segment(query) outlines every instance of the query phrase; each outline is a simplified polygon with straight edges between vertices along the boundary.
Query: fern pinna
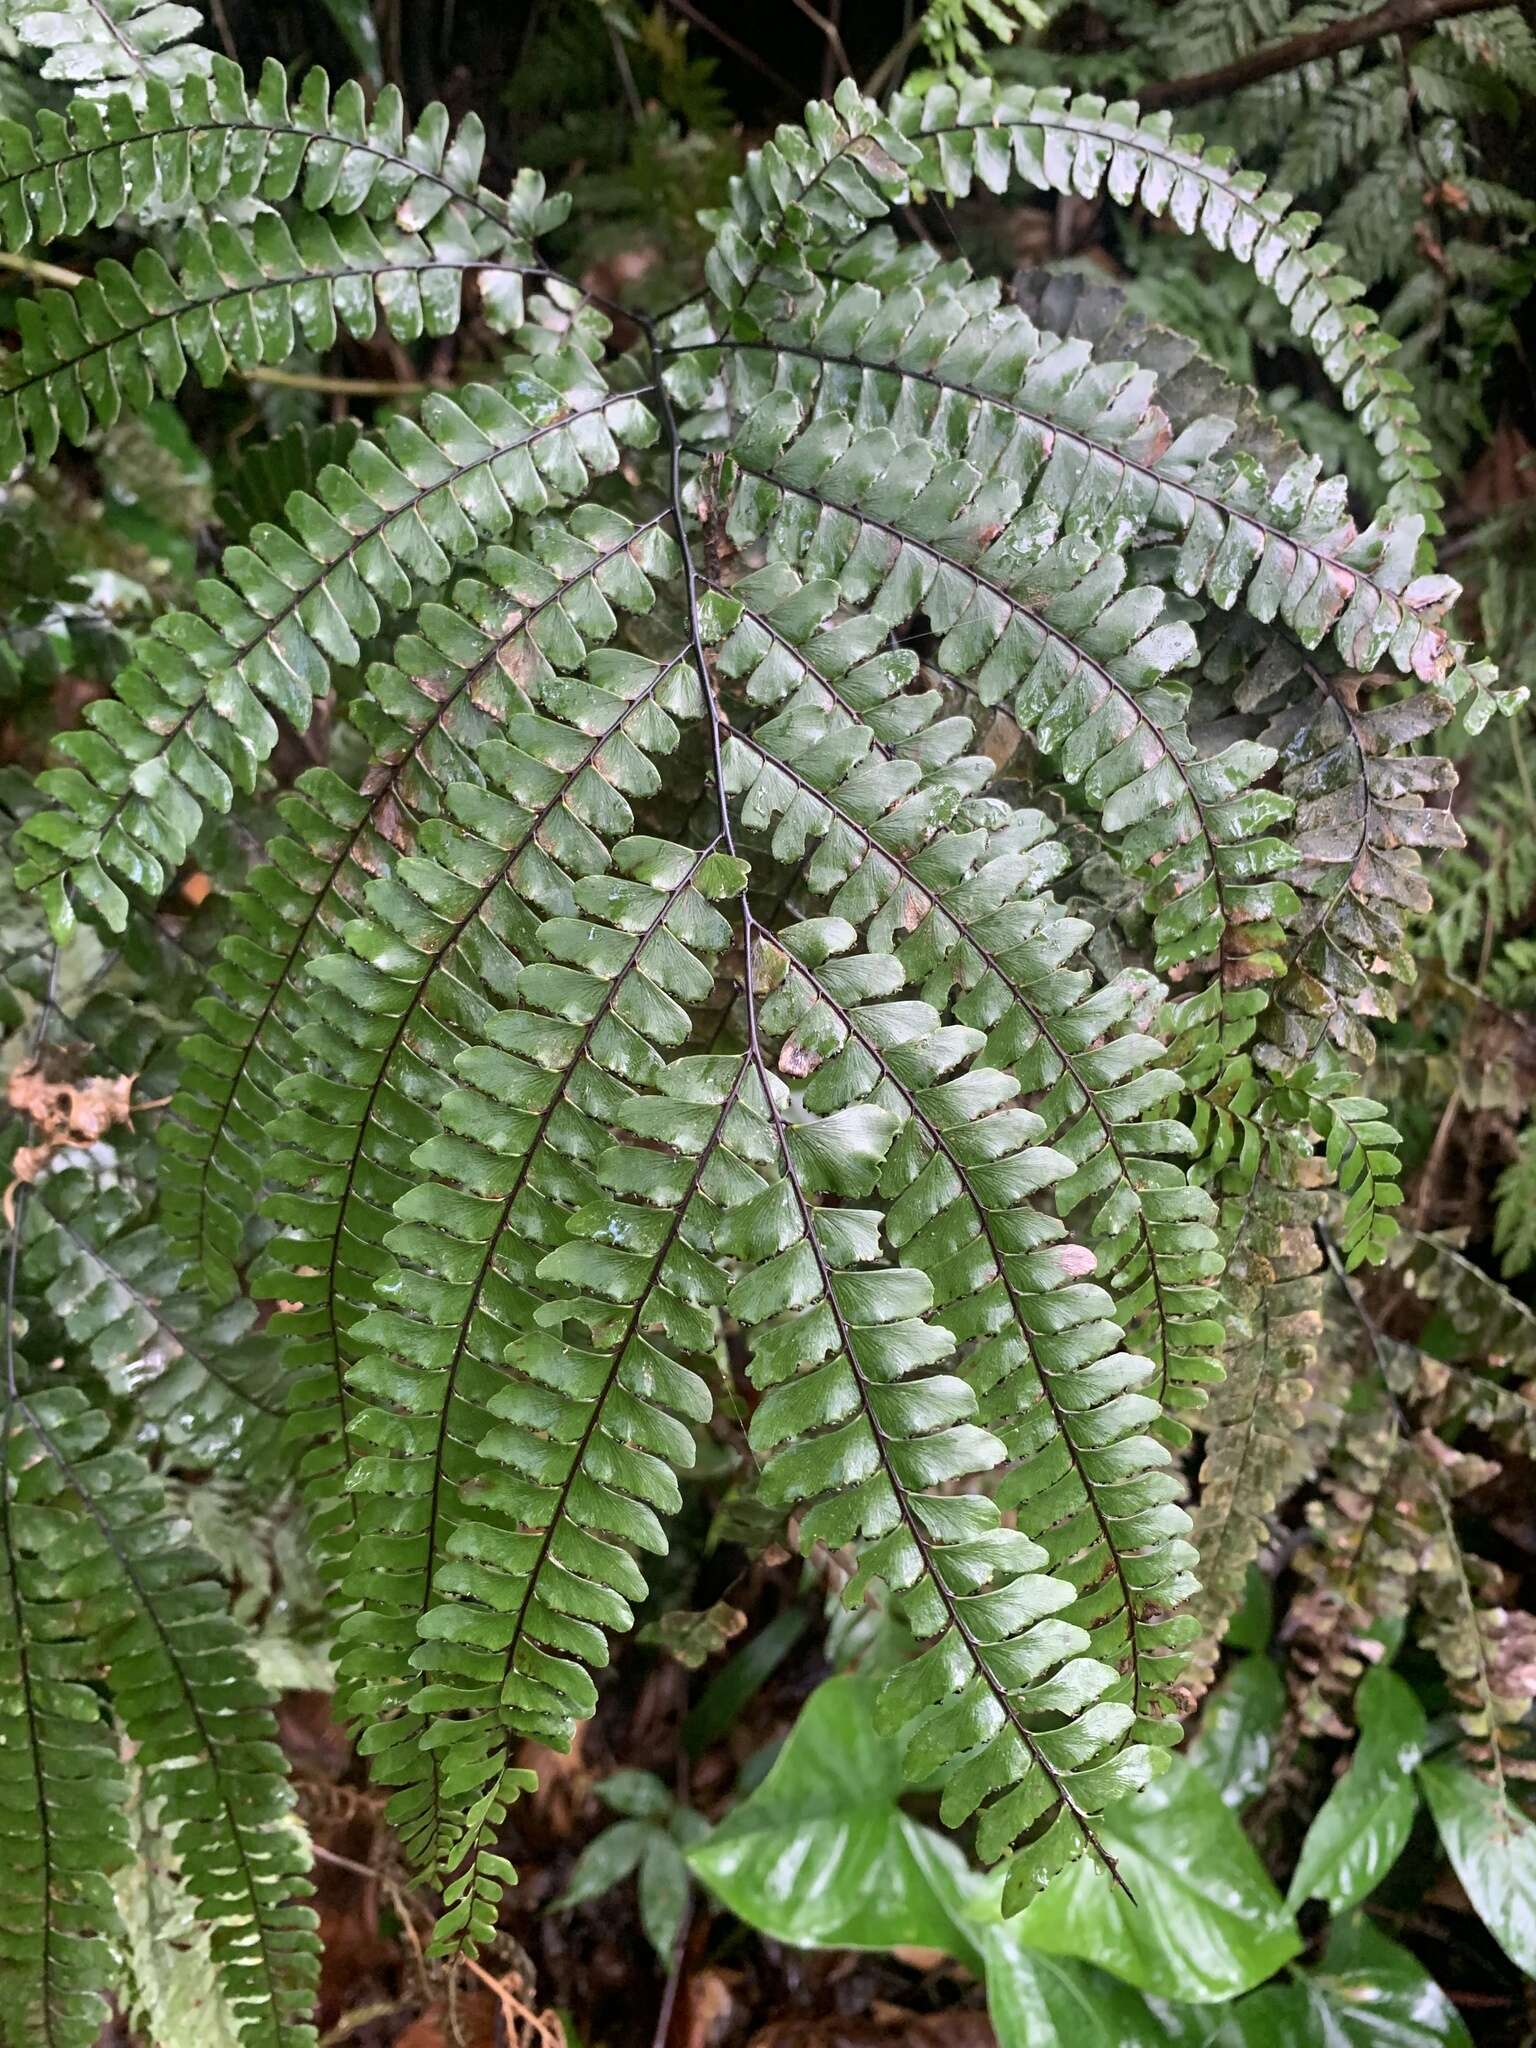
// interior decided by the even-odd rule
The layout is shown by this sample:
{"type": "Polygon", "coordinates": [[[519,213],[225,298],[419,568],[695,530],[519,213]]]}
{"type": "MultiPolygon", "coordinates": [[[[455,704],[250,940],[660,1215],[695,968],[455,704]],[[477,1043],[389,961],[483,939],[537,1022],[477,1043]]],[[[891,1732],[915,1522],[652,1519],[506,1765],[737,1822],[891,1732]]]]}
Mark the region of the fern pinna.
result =
{"type": "Polygon", "coordinates": [[[109,1435],[135,1398],[120,1354],[163,1335],[179,1389],[218,1369],[214,1415],[244,1460],[282,1460],[303,1495],[334,1605],[339,1690],[411,1863],[443,1896],[439,1951],[470,1954],[494,1933],[524,1738],[566,1744],[638,1603],[739,1332],[764,1495],[795,1513],[801,1543],[857,1553],[848,1596],[889,1595],[915,1639],[879,1710],[1018,1906],[1080,1856],[1113,1868],[1100,1817],[1160,1769],[1304,1443],[1324,1212],[1347,1264],[1390,1238],[1395,1135],[1354,1078],[1391,1003],[1424,847],[1449,836],[1418,736],[1495,698],[1441,621],[1455,588],[1424,561],[1437,495],[1421,429],[1384,337],[1308,219],[1159,116],[985,81],[874,105],[849,87],[754,152],[717,217],[706,289],[662,317],[607,306],[542,265],[537,239],[562,213],[528,174],[504,197],[481,185],[479,131],[268,69],[253,92],[233,65],[176,41],[178,10],[110,1],[11,18],[87,84],[65,112],[1,135],[0,223],[8,246],[171,217],[177,239],[39,295],[0,381],[8,466],[178,388],[259,370],[383,319],[397,340],[451,332],[470,293],[504,344],[476,381],[257,465],[218,576],[152,625],[46,773],[15,837],[16,878],[68,946],[83,923],[131,936],[223,814],[251,810],[279,736],[340,686],[349,744],[296,778],[207,978],[158,1140],[153,1215],[124,1191],[91,1209],[96,1155],[73,1153],[21,1191],[24,1252],[7,1398],[4,1829],[26,1880],[5,1920],[0,2003],[7,2040],[92,2041],[117,1923],[107,1870],[125,1838],[115,1715],[171,1816],[200,1822],[181,1859],[244,2039],[305,2041],[313,1943],[264,1702],[198,1559],[150,1557],[155,1476],[109,1435]],[[1243,399],[1092,293],[1066,293],[1064,323],[897,236],[885,217],[910,194],[964,195],[974,182],[1133,203],[1252,262],[1376,441],[1391,500],[1372,526],[1243,399]],[[1073,905],[1066,825],[1095,837],[1140,899],[1113,942],[1073,905]],[[70,1334],[81,1295],[147,1320],[116,1346],[70,1334]]]}

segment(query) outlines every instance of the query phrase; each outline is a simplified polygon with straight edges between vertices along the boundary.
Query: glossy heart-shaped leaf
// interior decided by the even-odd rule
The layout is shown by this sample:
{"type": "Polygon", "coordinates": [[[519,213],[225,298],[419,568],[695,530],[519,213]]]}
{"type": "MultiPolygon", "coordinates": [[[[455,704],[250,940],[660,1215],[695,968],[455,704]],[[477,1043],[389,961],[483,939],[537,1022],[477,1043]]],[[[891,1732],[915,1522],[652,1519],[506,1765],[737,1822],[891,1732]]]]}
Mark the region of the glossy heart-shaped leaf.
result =
{"type": "Polygon", "coordinates": [[[1206,1701],[1198,1734],[1187,1753],[1216,1787],[1227,1806],[1238,1811],[1265,1786],[1273,1753],[1275,1735],[1285,1706],[1285,1688],[1276,1665],[1265,1655],[1241,1658],[1206,1701]]]}
{"type": "Polygon", "coordinates": [[[1138,1991],[1086,1963],[1023,1948],[1003,1925],[986,1931],[987,2009],[1000,2048],[1061,2048],[1061,2044],[1115,2043],[1115,2048],[1203,2048],[1210,2038],[1210,2008],[1154,2006],[1138,1991]]]}
{"type": "Polygon", "coordinates": [[[1262,1982],[1301,1949],[1294,1920],[1216,1787],[1194,1766],[1173,1758],[1170,1769],[1134,1800],[1119,1805],[1105,1821],[1102,1835],[1130,1895],[1109,1883],[1097,1869],[1082,1861],[1067,1871],[1004,1932],[1027,1948],[1089,1960],[1149,1994],[1196,2004],[1232,1998],[1262,1982]]]}
{"type": "Polygon", "coordinates": [[[1421,1767],[1419,1780],[1454,1870],[1482,1922],[1512,1960],[1529,1975],[1536,1976],[1536,1822],[1467,1767],[1451,1761],[1438,1761],[1421,1767]]]}
{"type": "Polygon", "coordinates": [[[1292,1983],[1269,1987],[1240,2001],[1210,2041],[1209,2048],[1472,2048],[1471,2037],[1448,1997],[1407,1950],[1380,1933],[1364,1916],[1354,1912],[1334,1925],[1319,1968],[1298,1974],[1292,1983]]]}
{"type": "Polygon", "coordinates": [[[1424,1712],[1411,1688],[1391,1670],[1379,1667],[1367,1673],[1359,1688],[1356,1711],[1360,1734],[1355,1753],[1309,1828],[1287,1897],[1293,1908],[1312,1897],[1323,1898],[1337,1914],[1365,1899],[1394,1864],[1407,1839],[1419,1801],[1413,1774],[1422,1758],[1427,1729],[1424,1712]]]}
{"type": "Polygon", "coordinates": [[[900,1742],[874,1732],[874,1684],[849,1675],[826,1681],[807,1701],[771,1770],[758,1787],[688,1858],[698,1878],[747,1924],[795,1946],[878,1949],[902,1946],[934,1947],[981,1968],[976,1931],[966,1920],[966,1908],[979,1883],[956,1844],[907,1815],[897,1803],[903,1787],[900,1742]]]}

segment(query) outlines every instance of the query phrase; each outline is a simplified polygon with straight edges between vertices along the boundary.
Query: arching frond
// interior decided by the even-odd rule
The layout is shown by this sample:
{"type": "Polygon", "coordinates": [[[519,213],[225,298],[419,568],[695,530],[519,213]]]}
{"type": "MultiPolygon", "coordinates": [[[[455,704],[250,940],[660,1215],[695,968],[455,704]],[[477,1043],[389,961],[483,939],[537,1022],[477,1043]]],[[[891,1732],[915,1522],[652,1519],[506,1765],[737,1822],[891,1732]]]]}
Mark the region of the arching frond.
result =
{"type": "MultiPolygon", "coordinates": [[[[12,121],[0,122],[0,240],[11,250],[112,224],[153,202],[177,216],[215,201],[297,199],[307,211],[362,215],[419,235],[449,213],[486,254],[531,262],[532,239],[565,218],[569,197],[546,201],[542,178],[522,172],[507,196],[493,194],[478,182],[484,153],[484,128],[473,114],[454,133],[445,109],[435,102],[409,130],[398,88],[387,86],[369,108],[361,88],[350,80],[332,97],[326,74],[314,68],[291,99],[287,72],[274,58],[265,62],[256,91],[249,91],[238,64],[214,54],[205,72],[169,81],[151,73],[133,92],[75,98],[63,116],[41,109],[35,134],[12,121]]],[[[72,0],[72,15],[61,15],[51,3],[38,14],[65,22],[108,8],[121,15],[124,0],[72,0]]]]}
{"type": "Polygon", "coordinates": [[[390,420],[380,444],[358,443],[346,465],[322,473],[318,497],[298,496],[289,505],[290,529],[266,528],[225,555],[228,582],[204,582],[197,611],[161,618],[111,698],[89,708],[91,728],[60,743],[74,765],[48,772],[43,784],[58,806],[26,820],[24,884],[45,889],[59,930],[69,924],[64,878],[112,929],[121,929],[129,901],[115,878],[157,894],[181,863],[208,809],[227,810],[236,789],[249,789],[278,735],[269,705],[302,730],[335,661],[354,662],[389,610],[407,607],[418,590],[446,583],[455,561],[508,532],[518,511],[532,513],[584,493],[590,474],[617,466],[620,439],[645,441],[655,431],[651,416],[633,392],[609,389],[584,353],[573,350],[507,369],[501,391],[479,384],[424,400],[420,424],[401,415],[390,420]]]}
{"type": "Polygon", "coordinates": [[[230,373],[289,360],[298,339],[321,352],[334,344],[340,327],[365,340],[374,333],[379,309],[396,341],[454,332],[460,321],[463,278],[483,272],[513,284],[512,324],[521,322],[520,272],[480,260],[471,241],[403,235],[352,216],[331,227],[320,215],[299,215],[291,230],[276,213],[261,214],[246,233],[218,221],[206,230],[185,229],[175,270],[152,250],[142,250],[131,268],[109,260],[72,292],[52,288],[17,306],[23,347],[0,361],[0,470],[13,471],[30,443],[38,461],[52,457],[62,434],[74,442],[179,388],[190,363],[202,383],[214,386],[230,373]]]}
{"type": "Polygon", "coordinates": [[[756,311],[755,291],[767,298],[784,283],[805,282],[805,247],[851,240],[864,222],[877,219],[914,184],[964,198],[974,183],[1001,194],[1015,177],[1038,189],[1136,203],[1250,264],[1286,307],[1294,334],[1314,347],[1324,369],[1375,440],[1395,504],[1432,513],[1440,502],[1427,442],[1406,378],[1389,363],[1395,344],[1360,300],[1362,287],[1338,271],[1336,247],[1314,240],[1317,216],[1290,212],[1286,194],[1265,191],[1263,178],[1234,170],[1229,151],[1201,152],[1198,138],[1175,137],[1166,112],[1141,118],[1134,104],[985,80],[897,96],[889,120],[846,83],[831,104],[808,110],[806,132],[781,129],[733,183],[730,208],[721,215],[709,282],[727,309],[756,311]]]}
{"type": "Polygon", "coordinates": [[[741,879],[739,866],[642,836],[617,841],[612,871],[573,877],[572,912],[545,921],[541,960],[519,976],[520,1005],[489,1023],[457,1063],[476,1091],[457,1091],[443,1104],[447,1131],[418,1150],[413,1164],[430,1179],[401,1198],[391,1246],[406,1264],[377,1309],[354,1333],[369,1350],[350,1377],[362,1398],[358,1435],[378,1449],[362,1458],[354,1484],[364,1496],[356,1591],[366,1604],[346,1637],[341,1677],[375,1721],[369,1745],[384,1781],[402,1785],[390,1808],[411,1850],[448,1880],[440,1943],[473,1947],[486,1940],[504,1867],[488,1863],[471,1831],[447,1823],[444,1807],[469,1808],[501,1784],[517,1736],[565,1745],[595,1698],[588,1669],[606,1662],[603,1628],[627,1628],[646,1583],[628,1553],[665,1551],[658,1517],[679,1505],[673,1472],[694,1460],[690,1428],[710,1412],[706,1386],[673,1356],[711,1347],[710,1303],[723,1298],[691,1241],[697,1223],[687,1189],[664,1226],[561,1251],[562,1221],[602,1196],[593,1168],[637,1079],[688,1033],[688,1009],[709,994],[711,959],[731,933],[708,899],[741,879]],[[406,1686],[404,1717],[379,1720],[406,1686]],[[420,1717],[436,1717],[423,1744],[420,1717]]]}
{"type": "MultiPolygon", "coordinates": [[[[285,1190],[268,1198],[265,1211],[284,1228],[250,1278],[253,1289],[294,1304],[279,1324],[294,1382],[295,1435],[308,1446],[304,1465],[324,1530],[337,1517],[350,1524],[356,1491],[345,1375],[351,1325],[371,1307],[390,1260],[383,1245],[394,1205],[418,1179],[413,1159],[452,1083],[454,1057],[494,1008],[488,996],[510,997],[544,905],[604,866],[594,832],[633,823],[628,796],[654,795],[660,779],[648,755],[670,752],[689,700],[687,677],[676,659],[660,663],[599,647],[590,658],[591,683],[579,692],[554,672],[506,715],[506,738],[481,744],[476,782],[448,784],[441,817],[428,819],[410,851],[373,879],[359,862],[356,898],[336,935],[346,949],[308,959],[311,1019],[296,1035],[306,1059],[276,1090],[286,1108],[270,1129],[283,1151],[271,1164],[285,1190]]],[[[492,668],[508,633],[467,645],[460,628],[454,658],[469,676],[492,668]]]]}
{"type": "Polygon", "coordinates": [[[568,664],[614,633],[620,612],[646,612],[656,601],[655,580],[675,573],[674,549],[655,514],[638,523],[590,503],[572,509],[561,524],[542,517],[514,530],[517,548],[497,544],[481,558],[487,579],[459,583],[452,608],[424,606],[415,632],[397,647],[397,664],[375,666],[349,715],[366,736],[374,765],[360,794],[321,771],[304,777],[285,811],[292,838],[278,843],[241,904],[244,932],[225,946],[213,973],[217,991],[198,1006],[206,1031],[186,1048],[183,1083],[166,1134],[166,1218],[217,1296],[230,1293],[244,1227],[271,1154],[278,1082],[300,1062],[294,1034],[306,1016],[307,964],[335,947],[346,921],[362,913],[366,886],[394,850],[407,850],[426,820],[442,816],[445,786],[476,773],[475,749],[531,709],[555,679],[554,658],[568,664]]]}
{"type": "Polygon", "coordinates": [[[44,78],[90,83],[100,91],[125,89],[140,98],[151,79],[168,85],[208,73],[213,55],[189,40],[202,23],[198,10],[169,0],[44,0],[16,0],[7,21],[22,44],[48,52],[41,70],[44,78]]]}
{"type": "Polygon", "coordinates": [[[1063,1618],[1086,1628],[1094,1657],[1114,1667],[1146,1737],[1166,1739],[1158,1714],[1166,1649],[1182,1640],[1183,1623],[1173,1616],[1189,1589],[1194,1553],[1180,1540],[1188,1526],[1166,1452],[1140,1431],[1158,1420],[1158,1405],[1136,1391],[1154,1378],[1150,1361],[1124,1354],[1112,1295],[1084,1281],[1093,1260],[1024,1200],[1055,1185],[1070,1162],[1044,1145],[1046,1123],[1018,1105],[1019,1079],[988,1064],[989,1038],[974,1027],[945,1026],[930,1003],[892,1000],[906,983],[902,962],[887,953],[855,953],[856,929],[844,919],[822,917],[762,942],[773,992],[762,1005],[763,1024],[785,1038],[780,1068],[801,1079],[804,1106],[825,1115],[867,1099],[899,1116],[902,1131],[886,1160],[877,1189],[891,1203],[885,1232],[895,1251],[931,1281],[935,1310],[970,1349],[964,1374],[978,1394],[978,1419],[996,1432],[1014,1467],[998,1492],[999,1505],[1016,1509],[1016,1526],[1043,1546],[1048,1569],[1078,1590],[1063,1618]]]}
{"type": "Polygon", "coordinates": [[[1036,535],[1080,531],[1113,546],[1163,533],[1180,543],[1171,581],[1226,608],[1239,601],[1266,623],[1278,617],[1309,647],[1331,632],[1350,667],[1366,670],[1385,657],[1431,681],[1452,659],[1445,633],[1436,623],[1457,588],[1449,579],[1415,573],[1424,521],[1410,515],[1357,534],[1340,477],[1319,481],[1318,464],[1299,457],[1272,477],[1242,451],[1226,454],[1233,426],[1208,412],[1176,438],[1157,399],[1154,376],[1038,329],[1019,307],[1001,304],[999,285],[873,233],[832,262],[832,275],[762,320],[760,333],[739,339],[727,321],[700,304],[674,323],[669,350],[681,358],[668,374],[680,402],[733,422],[788,393],[812,422],[844,415],[863,433],[882,428],[980,465],[977,450],[1001,448],[1008,471],[1029,490],[1036,535]]]}
{"type": "Polygon", "coordinates": [[[185,1882],[212,1931],[214,1962],[243,2041],[262,2048],[313,2048],[314,1917],[302,1903],[307,1847],[288,1819],[291,1801],[267,1705],[206,1559],[168,1536],[159,1488],[130,1450],[108,1446],[109,1423],[73,1388],[58,1385],[36,1394],[13,1394],[6,1406],[5,1546],[10,1592],[0,1676],[7,1698],[1,1759],[13,1793],[4,1803],[11,1868],[6,1956],[0,1967],[0,2005],[13,2038],[87,2048],[101,2028],[101,2006],[86,1987],[102,1982],[101,1960],[90,1948],[113,1934],[117,1919],[105,1870],[123,1843],[121,1765],[93,1680],[107,1672],[113,1710],[138,1753],[146,1785],[176,1829],[185,1882]]]}
{"type": "Polygon", "coordinates": [[[182,1456],[258,1472],[275,1468],[276,1432],[283,1413],[276,1345],[253,1329],[255,1307],[242,1299],[214,1311],[183,1285],[184,1272],[137,1196],[124,1186],[102,1185],[91,1172],[75,1167],[49,1173],[27,1206],[25,1263],[28,1276],[87,1363],[118,1393],[130,1393],[140,1412],[182,1456]]]}
{"type": "Polygon", "coordinates": [[[998,446],[988,445],[986,468],[885,428],[864,432],[849,418],[807,419],[798,401],[786,393],[754,410],[732,439],[732,462],[742,481],[731,502],[727,531],[740,546],[756,540],[812,575],[833,577],[846,600],[900,633],[920,615],[937,642],[933,665],[988,705],[1002,702],[1125,843],[1125,858],[1151,880],[1159,943],[1155,965],[1167,970],[1229,946],[1243,953],[1243,980],[1263,979],[1277,970],[1278,919],[1294,910],[1294,895],[1270,874],[1285,849],[1260,833],[1284,813],[1276,799],[1249,789],[1273,756],[1246,742],[1201,760],[1186,732],[1181,697],[1166,681],[1194,657],[1195,639],[1184,622],[1163,617],[1163,600],[1154,586],[1129,587],[1124,558],[1079,534],[1035,546],[1031,499],[998,446]],[[1244,841],[1253,841],[1251,859],[1236,856],[1244,841]]]}
{"type": "MultiPolygon", "coordinates": [[[[1065,860],[1038,814],[956,817],[957,831],[938,833],[954,807],[942,781],[914,792],[899,760],[886,769],[885,790],[870,775],[877,750],[841,752],[831,744],[824,720],[797,706],[782,662],[772,662],[775,690],[791,707],[725,748],[726,777],[743,791],[743,817],[760,830],[773,826],[772,850],[782,861],[806,860],[807,887],[834,912],[871,927],[875,944],[896,953],[905,978],[988,1035],[988,1057],[1036,1093],[1046,1142],[1064,1149],[1055,1197],[1064,1216],[1081,1209],[1088,1238],[1158,1365],[1158,1396],[1171,1410],[1198,1406],[1220,1326],[1213,1320],[1214,1208],[1165,1155],[1188,1146],[1177,1126],[1150,1118],[1173,1088],[1156,1066],[1157,1045],[1136,1028],[1147,990],[1133,975],[1099,989],[1073,960],[1087,929],[1060,915],[1043,889],[1065,860]]],[[[832,668],[859,647],[855,637],[833,658],[836,636],[806,631],[817,615],[812,585],[774,610],[832,668]]],[[[719,654],[724,674],[738,673],[759,646],[759,614],[748,608],[719,654]]],[[[748,694],[765,696],[770,661],[759,661],[750,675],[748,694]]],[[[766,574],[737,586],[741,596],[774,586],[766,574]]],[[[742,598],[733,595],[719,624],[728,624],[742,598]]]]}

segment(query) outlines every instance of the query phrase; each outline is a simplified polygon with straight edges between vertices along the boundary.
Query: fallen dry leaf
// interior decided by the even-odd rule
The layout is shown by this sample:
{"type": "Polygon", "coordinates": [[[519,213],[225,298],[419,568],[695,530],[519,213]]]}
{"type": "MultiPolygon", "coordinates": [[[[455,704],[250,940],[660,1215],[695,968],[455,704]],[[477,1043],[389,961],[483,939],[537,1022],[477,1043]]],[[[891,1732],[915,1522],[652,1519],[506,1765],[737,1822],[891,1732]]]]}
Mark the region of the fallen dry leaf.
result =
{"type": "Polygon", "coordinates": [[[29,1118],[39,1133],[37,1142],[18,1148],[12,1163],[12,1178],[0,1199],[0,1210],[8,1224],[14,1224],[15,1194],[20,1185],[34,1183],[47,1161],[60,1149],[91,1147],[116,1124],[130,1124],[136,1109],[163,1108],[168,1098],[136,1105],[130,1100],[137,1075],[91,1076],[78,1083],[51,1079],[38,1063],[17,1067],[7,1083],[7,1104],[29,1118]]]}
{"type": "Polygon", "coordinates": [[[684,2017],[681,2029],[674,2037],[682,2048],[716,2048],[736,2014],[735,1986],[742,1984],[741,1973],[707,1968],[690,1975],[684,1988],[684,2017]]]}
{"type": "Polygon", "coordinates": [[[747,1615],[726,1601],[718,1601],[706,1610],[673,1610],[664,1614],[640,1632],[638,1640],[659,1646],[690,1670],[697,1670],[747,1628],[747,1615]]]}
{"type": "Polygon", "coordinates": [[[78,1085],[50,1079],[38,1064],[19,1066],[11,1075],[6,1094],[9,1105],[31,1118],[47,1141],[87,1144],[97,1141],[111,1126],[131,1117],[131,1092],[135,1076],[91,1077],[78,1085]]]}

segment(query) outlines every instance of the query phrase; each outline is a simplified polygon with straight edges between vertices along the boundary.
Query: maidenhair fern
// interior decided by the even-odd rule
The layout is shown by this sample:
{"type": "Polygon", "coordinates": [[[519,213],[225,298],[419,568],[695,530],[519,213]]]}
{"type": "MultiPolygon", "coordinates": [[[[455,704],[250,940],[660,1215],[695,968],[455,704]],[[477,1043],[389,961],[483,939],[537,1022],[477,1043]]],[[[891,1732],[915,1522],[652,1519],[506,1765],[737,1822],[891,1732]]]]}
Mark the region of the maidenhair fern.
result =
{"type": "MultiPolygon", "coordinates": [[[[1123,38],[1112,71],[1167,80],[1175,94],[1195,75],[1235,58],[1255,61],[1256,72],[1227,81],[1200,105],[1206,132],[1267,167],[1284,190],[1306,194],[1350,274],[1371,288],[1382,284],[1382,326],[1401,342],[1395,365],[1415,389],[1440,463],[1460,468],[1489,431],[1488,378],[1495,357],[1520,345],[1513,314],[1529,284],[1529,235],[1536,210],[1523,169],[1523,114],[1536,77],[1536,36],[1526,11],[1513,6],[1480,7],[1471,15],[1433,13],[1403,35],[1386,18],[1266,0],[1232,8],[1219,0],[1186,0],[1176,9],[1143,9],[1109,0],[1108,18],[1123,38]],[[1309,46],[1311,33],[1349,20],[1375,30],[1330,53],[1309,46]]],[[[1076,59],[1076,76],[1103,77],[1104,58],[1076,59]]],[[[1154,295],[1166,288],[1155,274],[1142,281],[1154,295]]]]}
{"type": "MultiPolygon", "coordinates": [[[[754,152],[717,216],[706,290],[654,319],[610,306],[544,267],[537,241],[563,214],[530,173],[503,195],[482,185],[480,130],[267,68],[259,86],[178,40],[186,9],[93,0],[11,19],[85,94],[0,141],[7,246],[174,221],[133,259],[40,291],[0,372],[0,446],[8,469],[171,395],[355,335],[446,336],[477,305],[493,345],[478,381],[263,452],[223,511],[233,540],[188,609],[158,615],[44,772],[15,834],[16,881],[66,949],[134,934],[227,816],[260,808],[280,732],[339,702],[342,741],[291,782],[181,1041],[152,1209],[89,1153],[55,1144],[18,1193],[17,1323],[8,1379],[0,1739],[15,1890],[0,1969],[6,2040],[92,2041],[124,1936],[109,1878],[151,1810],[242,2041],[304,2042],[313,1941],[264,1698],[202,1558],[163,1537],[157,1479],[123,1443],[284,1466],[302,1492],[334,1614],[338,1690],[411,1863],[443,1896],[439,1952],[472,1953],[494,1934],[525,1739],[563,1746],[594,1705],[611,1634],[629,1628],[717,1395],[727,1332],[746,1363],[764,1498],[794,1513],[801,1542],[855,1553],[849,1599],[883,1587],[915,1638],[878,1711],[984,1860],[1004,1863],[1008,1912],[1082,1856],[1114,1870],[1101,1816],[1157,1773],[1316,1431],[1326,1225],[1344,1268],[1389,1249],[1398,1137],[1360,1078],[1427,899],[1418,854],[1455,840],[1426,733],[1500,701],[1444,623],[1455,589],[1427,560],[1435,476],[1393,349],[1315,226],[1227,159],[1128,105],[969,81],[873,105],[848,86],[754,152]],[[1142,207],[1252,264],[1375,442],[1391,492],[1362,532],[1344,490],[1210,380],[1084,293],[1065,334],[886,220],[908,196],[1019,184],[1142,207]],[[1115,952],[1070,901],[1066,822],[1094,835],[1138,898],[1115,952]],[[1179,1463],[1204,1434],[1197,1498],[1179,1463]],[[110,1717],[139,1748],[130,1785],[110,1717]]],[[[1488,1627],[1458,1610],[1433,1624],[1490,1754],[1508,1712],[1474,1667],[1488,1627]]]]}

